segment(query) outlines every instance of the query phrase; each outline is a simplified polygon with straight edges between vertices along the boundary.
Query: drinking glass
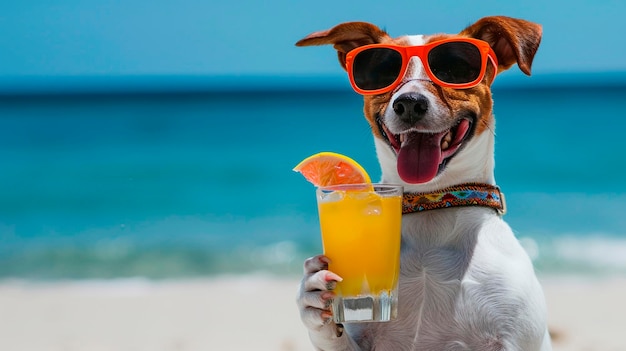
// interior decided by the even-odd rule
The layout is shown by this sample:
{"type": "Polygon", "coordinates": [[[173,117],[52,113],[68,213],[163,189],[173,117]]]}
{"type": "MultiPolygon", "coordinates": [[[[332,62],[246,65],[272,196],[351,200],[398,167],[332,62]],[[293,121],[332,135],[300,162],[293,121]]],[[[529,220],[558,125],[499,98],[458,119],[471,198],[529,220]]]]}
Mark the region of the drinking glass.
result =
{"type": "Polygon", "coordinates": [[[317,200],[324,254],[330,259],[329,269],[344,279],[336,284],[336,296],[331,304],[335,323],[358,322],[387,321],[394,319],[397,314],[401,232],[402,200],[403,189],[401,185],[383,184],[351,184],[317,188],[317,200]]]}

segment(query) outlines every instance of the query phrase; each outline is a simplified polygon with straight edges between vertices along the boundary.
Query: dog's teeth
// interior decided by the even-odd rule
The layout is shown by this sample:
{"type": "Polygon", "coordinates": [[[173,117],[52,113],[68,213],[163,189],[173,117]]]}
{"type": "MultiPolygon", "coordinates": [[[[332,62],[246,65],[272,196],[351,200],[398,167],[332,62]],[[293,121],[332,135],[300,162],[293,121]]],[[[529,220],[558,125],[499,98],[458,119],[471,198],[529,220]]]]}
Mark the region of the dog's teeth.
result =
{"type": "Polygon", "coordinates": [[[442,140],[441,144],[441,148],[442,150],[446,150],[450,145],[450,144],[452,141],[452,134],[453,133],[450,132],[446,133],[442,140]]]}
{"type": "Polygon", "coordinates": [[[400,134],[399,139],[401,144],[402,143],[404,142],[406,138],[405,134],[400,134]]]}

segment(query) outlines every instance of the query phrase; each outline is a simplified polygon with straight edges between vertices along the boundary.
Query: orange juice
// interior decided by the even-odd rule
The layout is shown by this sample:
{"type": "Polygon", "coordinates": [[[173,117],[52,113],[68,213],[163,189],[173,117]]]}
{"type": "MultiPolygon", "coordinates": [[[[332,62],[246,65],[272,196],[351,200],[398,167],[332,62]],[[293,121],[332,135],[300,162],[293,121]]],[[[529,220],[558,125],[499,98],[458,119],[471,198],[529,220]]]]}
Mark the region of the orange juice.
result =
{"type": "Polygon", "coordinates": [[[336,292],[343,297],[352,296],[388,294],[397,287],[399,273],[401,230],[401,208],[402,190],[389,194],[371,191],[362,188],[330,192],[318,191],[318,206],[324,253],[331,261],[329,269],[344,279],[337,284],[336,292]]]}

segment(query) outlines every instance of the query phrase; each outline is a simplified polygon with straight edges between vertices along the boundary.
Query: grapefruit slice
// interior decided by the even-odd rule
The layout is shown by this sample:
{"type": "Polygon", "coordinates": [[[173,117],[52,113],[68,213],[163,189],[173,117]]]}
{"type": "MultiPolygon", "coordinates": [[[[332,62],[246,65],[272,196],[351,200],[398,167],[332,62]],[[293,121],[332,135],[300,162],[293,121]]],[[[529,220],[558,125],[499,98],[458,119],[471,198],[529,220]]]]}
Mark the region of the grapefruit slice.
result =
{"type": "Polygon", "coordinates": [[[362,166],[352,159],[344,155],[332,152],[321,152],[308,157],[299,163],[293,170],[300,173],[310,182],[316,186],[328,186],[344,184],[348,184],[371,183],[370,177],[362,166]]]}

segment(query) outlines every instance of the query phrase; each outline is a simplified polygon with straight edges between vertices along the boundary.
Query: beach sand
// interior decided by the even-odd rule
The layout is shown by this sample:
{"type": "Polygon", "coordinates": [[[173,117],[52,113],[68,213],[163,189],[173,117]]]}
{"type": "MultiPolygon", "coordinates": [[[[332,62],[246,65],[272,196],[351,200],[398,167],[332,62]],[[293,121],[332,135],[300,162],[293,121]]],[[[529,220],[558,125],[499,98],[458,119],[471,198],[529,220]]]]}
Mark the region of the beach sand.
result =
{"type": "MultiPolygon", "coordinates": [[[[236,350],[281,351],[312,350],[305,330],[300,321],[294,301],[299,279],[292,277],[283,279],[268,275],[229,276],[197,280],[152,281],[140,279],[101,281],[34,282],[20,281],[0,281],[0,350],[15,351],[133,351],[236,350]]],[[[626,279],[551,278],[543,280],[549,311],[550,326],[555,334],[554,351],[599,351],[626,350],[626,342],[622,338],[626,325],[626,304],[622,302],[626,293],[626,279]]]]}

